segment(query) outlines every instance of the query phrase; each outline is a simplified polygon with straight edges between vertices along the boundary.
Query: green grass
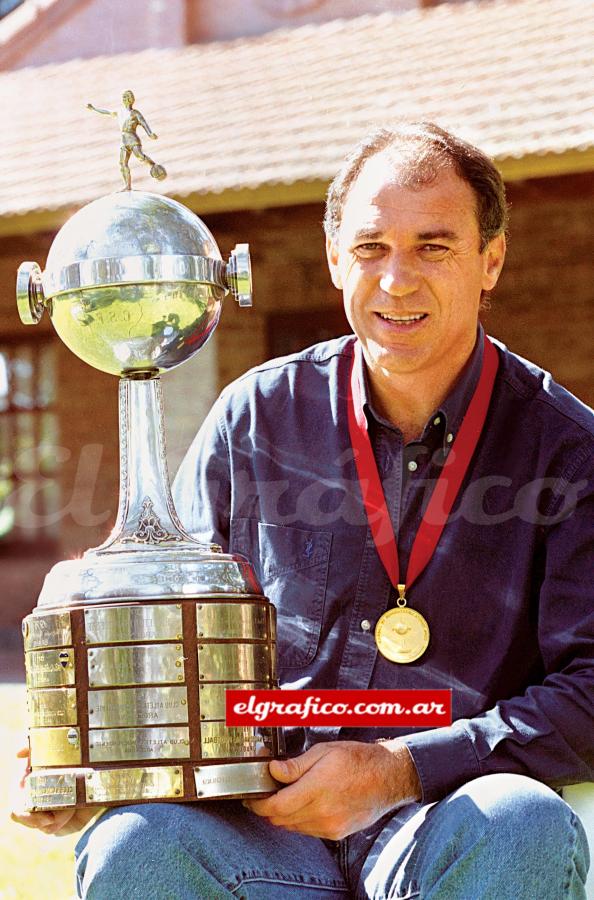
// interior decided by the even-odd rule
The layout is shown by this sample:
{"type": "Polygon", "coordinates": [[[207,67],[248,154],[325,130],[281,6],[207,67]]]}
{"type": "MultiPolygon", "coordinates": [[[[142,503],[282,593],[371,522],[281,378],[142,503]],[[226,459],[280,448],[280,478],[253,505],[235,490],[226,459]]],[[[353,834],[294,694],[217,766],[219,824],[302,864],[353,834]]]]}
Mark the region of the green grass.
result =
{"type": "Polygon", "coordinates": [[[78,835],[73,835],[62,838],[43,834],[13,823],[9,816],[18,795],[18,784],[23,768],[23,761],[16,759],[15,754],[26,742],[26,702],[24,686],[19,684],[0,684],[0,766],[3,774],[0,795],[0,900],[71,900],[75,895],[74,880],[73,851],[78,835]]]}

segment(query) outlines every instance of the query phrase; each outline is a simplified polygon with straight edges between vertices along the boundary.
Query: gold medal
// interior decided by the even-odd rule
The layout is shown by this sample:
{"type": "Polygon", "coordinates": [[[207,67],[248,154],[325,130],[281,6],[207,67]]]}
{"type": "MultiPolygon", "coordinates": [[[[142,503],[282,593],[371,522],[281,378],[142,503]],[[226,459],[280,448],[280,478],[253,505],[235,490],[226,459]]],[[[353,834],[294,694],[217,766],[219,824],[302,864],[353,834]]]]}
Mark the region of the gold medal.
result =
{"type": "Polygon", "coordinates": [[[398,585],[399,596],[396,607],[387,611],[382,615],[377,623],[375,631],[375,640],[380,653],[389,660],[398,663],[410,663],[421,657],[429,645],[430,635],[428,623],[422,615],[406,606],[405,590],[404,585],[398,585]]]}

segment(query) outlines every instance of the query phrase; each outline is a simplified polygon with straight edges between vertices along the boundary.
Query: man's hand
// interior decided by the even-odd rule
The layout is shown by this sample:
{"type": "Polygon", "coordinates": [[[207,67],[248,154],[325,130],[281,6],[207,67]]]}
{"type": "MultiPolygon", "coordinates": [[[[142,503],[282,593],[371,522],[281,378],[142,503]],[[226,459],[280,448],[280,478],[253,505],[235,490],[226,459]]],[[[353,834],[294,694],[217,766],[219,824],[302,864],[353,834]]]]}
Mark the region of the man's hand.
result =
{"type": "MultiPolygon", "coordinates": [[[[25,810],[23,801],[23,808],[11,812],[11,820],[27,827],[40,830],[46,834],[60,836],[66,836],[84,828],[99,811],[99,808],[69,809],[53,811],[49,810],[45,811],[29,812],[25,810]]],[[[22,748],[16,756],[27,760],[27,766],[20,783],[20,787],[24,790],[25,777],[29,770],[29,748],[22,748]]]]}
{"type": "Polygon", "coordinates": [[[288,786],[267,799],[246,801],[245,805],[255,813],[288,830],[327,839],[338,840],[373,823],[383,814],[405,803],[420,799],[421,793],[417,772],[407,747],[397,741],[381,744],[344,741],[317,744],[297,758],[269,763],[271,775],[288,786]]]}

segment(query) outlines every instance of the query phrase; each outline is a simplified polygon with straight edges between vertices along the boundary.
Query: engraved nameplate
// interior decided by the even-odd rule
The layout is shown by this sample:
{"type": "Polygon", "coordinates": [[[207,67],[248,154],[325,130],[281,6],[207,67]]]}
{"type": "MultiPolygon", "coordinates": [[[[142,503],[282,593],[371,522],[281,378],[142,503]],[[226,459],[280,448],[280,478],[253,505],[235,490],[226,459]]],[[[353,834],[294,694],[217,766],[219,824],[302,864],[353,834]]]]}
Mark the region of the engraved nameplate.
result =
{"type": "Polygon", "coordinates": [[[68,645],[72,643],[70,612],[62,612],[42,615],[35,614],[28,616],[23,620],[22,627],[25,651],[41,648],[58,647],[68,645]]]}
{"type": "Polygon", "coordinates": [[[195,767],[194,771],[196,790],[198,797],[206,798],[219,797],[239,794],[273,792],[277,790],[280,785],[270,775],[268,762],[244,762],[195,767]]]}
{"type": "Polygon", "coordinates": [[[76,688],[56,688],[28,692],[27,697],[29,712],[29,722],[31,727],[43,727],[77,724],[76,688]]]}
{"type": "Polygon", "coordinates": [[[181,607],[175,604],[124,606],[87,609],[84,613],[86,640],[89,645],[95,644],[140,641],[171,640],[181,640],[183,635],[181,607]]]}
{"type": "Polygon", "coordinates": [[[270,680],[270,652],[268,646],[263,644],[213,644],[198,645],[198,664],[200,680],[213,681],[260,681],[265,682],[270,680]]]}
{"type": "Polygon", "coordinates": [[[71,685],[75,682],[74,659],[74,649],[69,648],[50,650],[30,651],[25,654],[26,680],[27,687],[31,689],[64,685],[71,685]]]}
{"type": "Polygon", "coordinates": [[[200,684],[199,699],[200,707],[200,718],[203,720],[210,720],[215,719],[224,720],[226,716],[226,701],[225,694],[227,689],[242,690],[268,689],[269,685],[265,683],[231,683],[227,682],[222,684],[209,683],[205,684],[200,684]]]}
{"type": "Polygon", "coordinates": [[[171,645],[158,645],[97,648],[88,650],[88,662],[89,686],[129,685],[149,683],[183,682],[184,678],[183,648],[181,644],[171,645]]]}
{"type": "Polygon", "coordinates": [[[76,805],[76,774],[72,772],[38,772],[31,772],[26,779],[25,786],[27,798],[26,809],[47,809],[72,806],[76,805]]]}
{"type": "Polygon", "coordinates": [[[35,767],[80,765],[81,761],[80,730],[76,727],[58,727],[54,728],[31,728],[29,734],[31,757],[31,766],[35,767]]]}
{"type": "Polygon", "coordinates": [[[197,605],[197,637],[214,638],[231,638],[267,639],[268,635],[266,608],[263,604],[229,603],[205,603],[197,605]]]}
{"type": "Polygon", "coordinates": [[[157,727],[155,728],[131,728],[95,730],[89,733],[89,758],[91,762],[121,761],[128,760],[189,758],[190,753],[189,740],[189,729],[185,727],[157,727]]]}
{"type": "Polygon", "coordinates": [[[110,690],[92,690],[88,692],[88,708],[89,724],[91,728],[104,727],[133,726],[188,722],[187,691],[186,686],[171,686],[169,687],[129,688],[110,690]]]}
{"type": "Polygon", "coordinates": [[[243,726],[233,726],[227,727],[224,722],[204,722],[201,726],[201,756],[206,759],[213,758],[268,756],[273,755],[273,736],[272,729],[243,726]]]}
{"type": "Polygon", "coordinates": [[[155,766],[96,771],[88,774],[85,779],[86,801],[100,803],[114,801],[128,801],[169,798],[179,796],[183,793],[183,774],[180,768],[168,766],[155,766]]]}

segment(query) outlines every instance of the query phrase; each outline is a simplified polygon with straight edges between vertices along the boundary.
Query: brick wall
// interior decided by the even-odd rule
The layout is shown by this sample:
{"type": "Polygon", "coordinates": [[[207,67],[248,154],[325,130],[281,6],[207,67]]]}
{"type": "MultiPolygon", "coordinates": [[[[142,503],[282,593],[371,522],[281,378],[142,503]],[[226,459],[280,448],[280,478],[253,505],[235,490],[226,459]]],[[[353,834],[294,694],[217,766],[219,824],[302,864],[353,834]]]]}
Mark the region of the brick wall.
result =
{"type": "Polygon", "coordinates": [[[594,406],[594,281],[592,263],[594,256],[594,173],[514,183],[508,189],[511,212],[510,237],[506,264],[485,321],[490,332],[505,341],[511,349],[551,371],[556,379],[590,406],[594,406]]]}

